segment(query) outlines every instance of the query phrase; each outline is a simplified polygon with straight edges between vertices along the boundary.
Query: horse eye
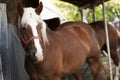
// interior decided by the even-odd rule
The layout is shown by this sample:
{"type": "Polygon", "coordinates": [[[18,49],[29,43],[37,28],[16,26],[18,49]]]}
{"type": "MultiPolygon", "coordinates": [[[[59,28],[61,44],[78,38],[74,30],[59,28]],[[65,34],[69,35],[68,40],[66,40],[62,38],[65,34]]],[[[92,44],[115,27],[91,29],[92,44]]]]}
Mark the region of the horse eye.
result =
{"type": "Polygon", "coordinates": [[[22,28],[23,31],[26,31],[26,28],[22,28]]]}

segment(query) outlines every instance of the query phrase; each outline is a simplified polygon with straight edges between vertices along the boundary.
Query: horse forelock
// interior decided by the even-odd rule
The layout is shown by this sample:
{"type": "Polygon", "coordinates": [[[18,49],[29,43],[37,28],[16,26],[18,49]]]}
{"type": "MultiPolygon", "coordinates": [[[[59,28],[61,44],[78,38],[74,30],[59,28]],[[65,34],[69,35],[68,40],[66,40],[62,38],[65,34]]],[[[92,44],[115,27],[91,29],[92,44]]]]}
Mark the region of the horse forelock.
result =
{"type": "Polygon", "coordinates": [[[29,25],[31,27],[37,27],[37,26],[39,23],[42,24],[41,33],[42,33],[42,37],[44,45],[49,42],[48,41],[46,30],[46,26],[45,22],[41,19],[40,15],[36,14],[35,9],[30,7],[28,8],[24,8],[24,12],[22,17],[21,20],[21,25],[25,27],[27,27],[29,25]]]}
{"type": "Polygon", "coordinates": [[[30,27],[37,26],[37,24],[41,22],[41,17],[35,13],[35,9],[30,7],[28,8],[24,8],[24,12],[22,17],[21,20],[21,25],[27,27],[27,25],[28,25],[32,26],[30,27]]]}

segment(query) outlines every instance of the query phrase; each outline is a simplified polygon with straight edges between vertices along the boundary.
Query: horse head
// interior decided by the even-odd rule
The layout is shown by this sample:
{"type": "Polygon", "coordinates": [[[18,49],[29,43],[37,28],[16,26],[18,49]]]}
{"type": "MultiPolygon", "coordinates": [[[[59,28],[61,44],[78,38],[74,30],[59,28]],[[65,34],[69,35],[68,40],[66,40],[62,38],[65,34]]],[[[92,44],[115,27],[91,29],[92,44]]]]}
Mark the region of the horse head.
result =
{"type": "Polygon", "coordinates": [[[28,8],[23,8],[22,4],[18,4],[18,12],[20,16],[20,25],[18,31],[19,29],[19,33],[21,41],[23,44],[23,46],[26,52],[32,59],[33,60],[36,62],[43,61],[44,56],[43,51],[43,45],[47,42],[46,31],[46,26],[44,22],[42,20],[40,16],[40,14],[43,8],[43,5],[41,1],[39,5],[37,8],[27,7],[28,8]]]}

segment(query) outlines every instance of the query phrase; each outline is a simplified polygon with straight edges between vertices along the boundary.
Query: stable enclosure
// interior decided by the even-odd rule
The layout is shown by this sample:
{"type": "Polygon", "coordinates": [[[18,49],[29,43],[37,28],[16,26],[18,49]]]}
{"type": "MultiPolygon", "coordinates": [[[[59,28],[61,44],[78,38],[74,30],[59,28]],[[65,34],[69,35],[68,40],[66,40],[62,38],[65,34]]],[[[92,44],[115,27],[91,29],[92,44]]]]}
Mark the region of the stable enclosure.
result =
{"type": "MultiPolygon", "coordinates": [[[[16,7],[17,7],[17,3],[21,2],[22,4],[23,2],[24,7],[31,7],[36,8],[39,4],[39,0],[0,0],[0,80],[29,80],[29,77],[25,70],[24,65],[24,61],[25,53],[18,36],[18,32],[16,28],[18,25],[18,15],[16,7]]],[[[102,2],[102,0],[78,0],[61,0],[64,1],[69,2],[78,6],[78,7],[85,8],[93,8],[94,10],[94,7],[100,4],[104,4],[102,2]]],[[[88,80],[88,76],[92,76],[90,71],[88,71],[88,72],[84,78],[86,80],[88,80]]],[[[86,69],[90,70],[87,64],[83,67],[83,75],[86,69]]],[[[73,77],[69,76],[71,77],[67,80],[74,80],[73,77]]],[[[107,22],[106,21],[104,17],[105,23],[107,22]]],[[[105,10],[103,9],[104,10],[104,14],[105,14],[105,10]]],[[[94,15],[94,19],[95,21],[95,17],[94,15]]],[[[104,0],[107,1],[109,0],[104,0]]],[[[64,19],[63,17],[62,19],[64,19]]],[[[104,25],[106,26],[106,24],[104,25]]],[[[112,79],[112,76],[111,77],[112,79]]]]}

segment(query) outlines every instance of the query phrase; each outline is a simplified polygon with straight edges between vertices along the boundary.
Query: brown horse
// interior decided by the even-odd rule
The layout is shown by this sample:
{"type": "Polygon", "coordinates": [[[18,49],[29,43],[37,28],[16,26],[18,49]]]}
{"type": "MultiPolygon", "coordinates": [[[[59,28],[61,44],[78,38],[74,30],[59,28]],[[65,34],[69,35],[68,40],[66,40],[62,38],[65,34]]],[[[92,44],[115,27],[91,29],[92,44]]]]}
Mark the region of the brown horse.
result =
{"type": "MultiPolygon", "coordinates": [[[[115,65],[118,66],[119,64],[120,58],[119,60],[120,52],[116,50],[120,47],[120,35],[119,37],[120,34],[119,33],[115,27],[109,24],[107,24],[108,28],[109,39],[110,47],[111,56],[115,65]]],[[[100,47],[106,51],[107,51],[106,48],[106,37],[105,30],[104,21],[98,21],[90,24],[95,31],[97,36],[98,41],[100,45],[100,47]]]]}
{"type": "MultiPolygon", "coordinates": [[[[115,65],[118,66],[120,61],[120,49],[119,51],[120,47],[120,32],[113,26],[109,24],[107,24],[108,28],[110,44],[110,48],[111,56],[115,65]]],[[[95,31],[97,36],[97,37],[101,50],[105,50],[107,53],[106,41],[106,37],[105,30],[104,21],[98,21],[90,24],[95,31]]],[[[50,27],[50,29],[54,30],[54,31],[58,29],[58,27],[61,28],[59,26],[55,26],[51,28],[51,26],[50,25],[52,24],[48,24],[49,26],[47,27],[50,27]]]]}
{"type": "Polygon", "coordinates": [[[61,77],[70,74],[74,74],[76,78],[76,80],[82,80],[79,69],[80,69],[85,62],[88,61],[93,72],[95,80],[100,80],[100,67],[102,64],[100,61],[100,49],[98,44],[96,35],[94,31],[89,25],[82,22],[68,22],[61,25],[60,24],[61,29],[60,27],[57,31],[53,31],[46,27],[46,24],[42,21],[40,16],[39,16],[42,10],[43,6],[41,2],[40,2],[39,6],[35,9],[31,8],[32,7],[27,8],[23,8],[23,6],[19,4],[18,6],[18,10],[19,14],[21,17],[20,26],[18,27],[21,40],[21,41],[26,52],[25,63],[25,68],[29,75],[31,80],[61,80],[61,77]]]}

